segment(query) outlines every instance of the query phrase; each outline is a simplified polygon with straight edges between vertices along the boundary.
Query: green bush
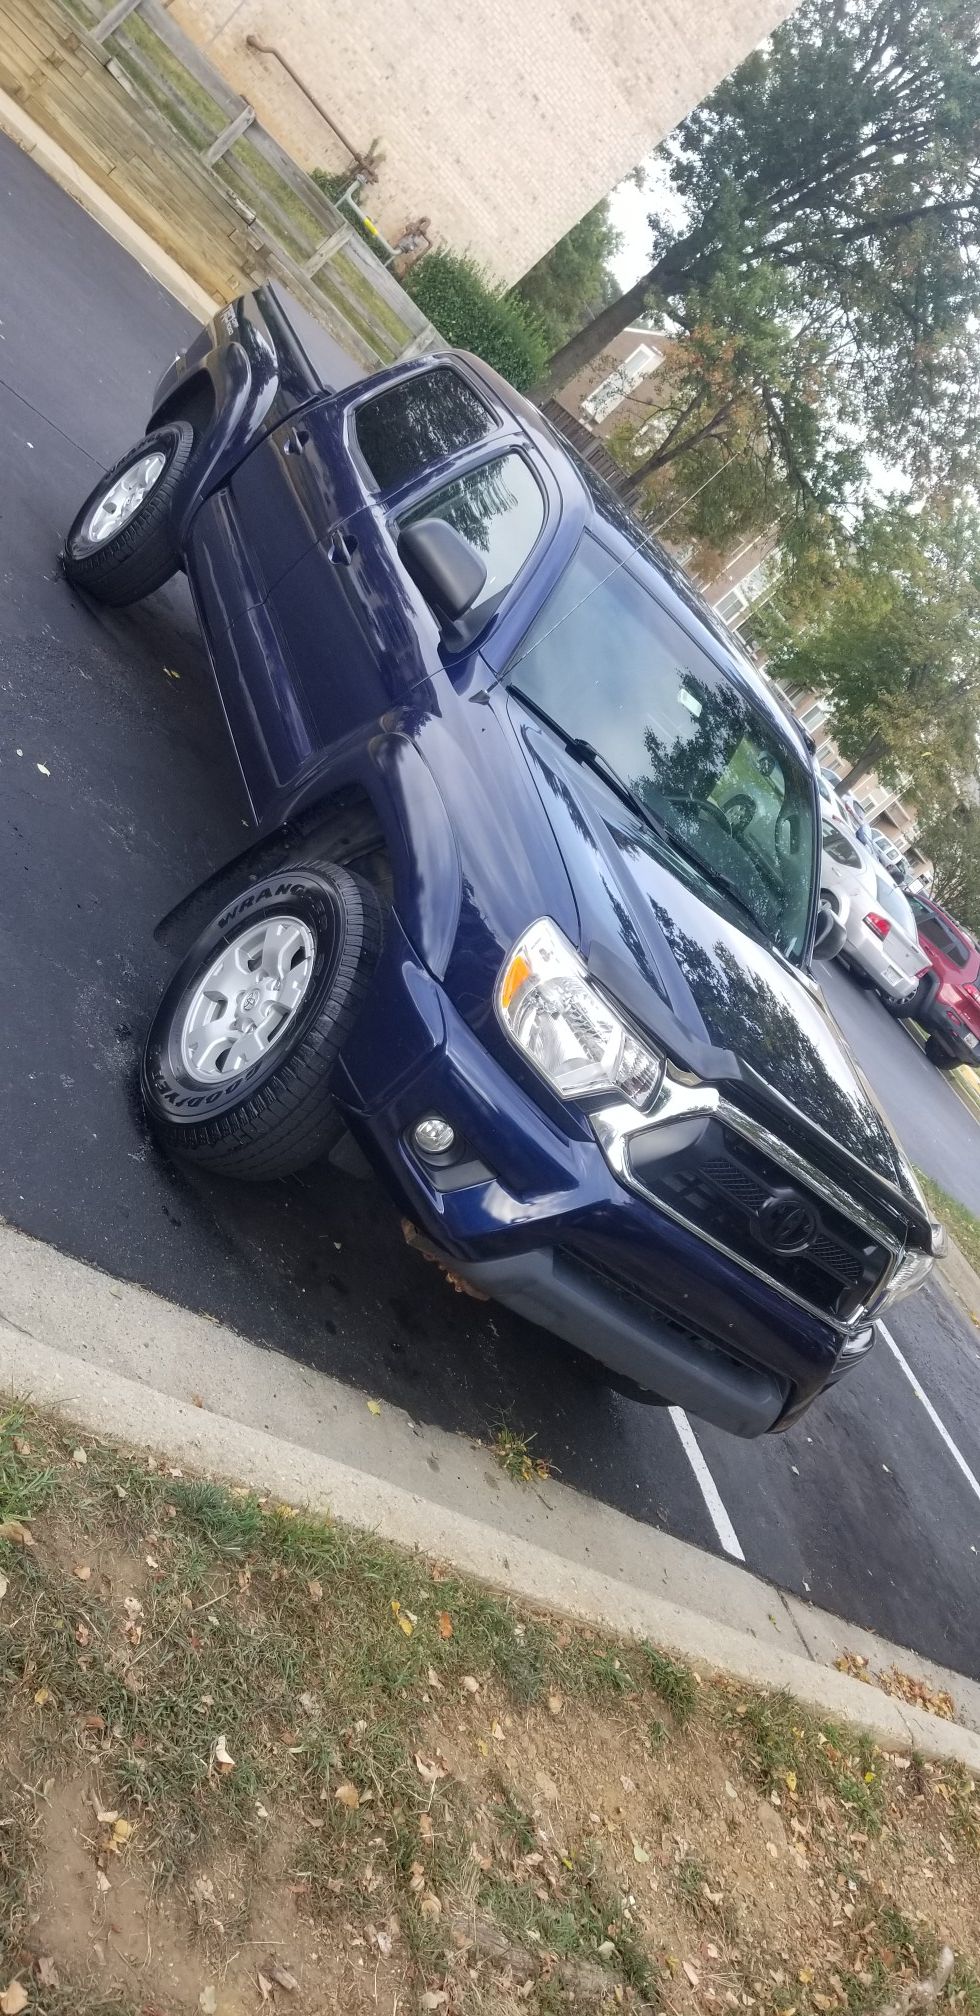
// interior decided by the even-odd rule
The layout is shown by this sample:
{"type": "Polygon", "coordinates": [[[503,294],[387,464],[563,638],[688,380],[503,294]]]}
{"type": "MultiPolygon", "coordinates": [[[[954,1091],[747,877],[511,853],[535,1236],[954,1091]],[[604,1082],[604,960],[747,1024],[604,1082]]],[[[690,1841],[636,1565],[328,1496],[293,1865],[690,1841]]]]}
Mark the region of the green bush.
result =
{"type": "Polygon", "coordinates": [[[519,390],[527,390],[540,377],[549,353],[548,339],[537,316],[526,303],[496,287],[471,258],[435,250],[421,258],[405,278],[406,289],[448,343],[474,352],[519,390]]]}

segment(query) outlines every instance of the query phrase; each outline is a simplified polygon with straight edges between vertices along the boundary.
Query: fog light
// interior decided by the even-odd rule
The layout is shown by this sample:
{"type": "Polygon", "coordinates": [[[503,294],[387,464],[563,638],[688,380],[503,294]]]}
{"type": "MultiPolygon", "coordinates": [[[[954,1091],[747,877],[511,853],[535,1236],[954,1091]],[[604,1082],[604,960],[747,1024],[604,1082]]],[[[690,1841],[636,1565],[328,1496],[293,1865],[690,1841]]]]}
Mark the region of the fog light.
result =
{"type": "Polygon", "coordinates": [[[451,1150],[455,1142],[455,1132],[450,1123],[438,1114],[429,1114],[419,1121],[413,1129],[413,1142],[416,1149],[423,1155],[442,1155],[451,1150]]]}

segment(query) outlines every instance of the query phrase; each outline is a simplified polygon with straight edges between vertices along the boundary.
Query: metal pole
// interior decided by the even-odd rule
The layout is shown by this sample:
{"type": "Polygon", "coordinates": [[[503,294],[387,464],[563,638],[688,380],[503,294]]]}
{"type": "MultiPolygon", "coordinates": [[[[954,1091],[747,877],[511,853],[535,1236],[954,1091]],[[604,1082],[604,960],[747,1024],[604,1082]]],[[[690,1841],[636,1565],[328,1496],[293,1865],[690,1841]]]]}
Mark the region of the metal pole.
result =
{"type": "Polygon", "coordinates": [[[253,32],[245,36],[246,47],[270,56],[279,62],[296,85],[345,148],[360,171],[371,181],[378,179],[371,156],[364,156],[350,141],[288,60],[276,46],[263,43],[253,32]]]}

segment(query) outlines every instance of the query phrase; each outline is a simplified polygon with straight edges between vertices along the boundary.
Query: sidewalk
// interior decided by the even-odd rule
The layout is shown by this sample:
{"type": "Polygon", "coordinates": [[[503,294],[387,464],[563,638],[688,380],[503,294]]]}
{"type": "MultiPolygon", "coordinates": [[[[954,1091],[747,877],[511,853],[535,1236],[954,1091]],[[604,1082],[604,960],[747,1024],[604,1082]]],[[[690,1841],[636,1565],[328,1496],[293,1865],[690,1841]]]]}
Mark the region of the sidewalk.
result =
{"type": "Polygon", "coordinates": [[[7,1227],[0,1227],[0,1381],[8,1392],[57,1409],[89,1432],[110,1434],[215,1476],[257,1486],[474,1574],[490,1586],[632,1638],[646,1639],[757,1685],[786,1688],[820,1712],[846,1716],[877,1739],[934,1757],[955,1756],[980,1771],[980,1686],[785,1594],[747,1570],[626,1517],[550,1479],[522,1489],[508,1483],[484,1447],[418,1424],[392,1406],[373,1412],[362,1394],[131,1285],[112,1280],[7,1227]],[[835,1660],[857,1653],[875,1673],[897,1667],[932,1690],[952,1693],[959,1723],[950,1724],[835,1669],[835,1660]]]}

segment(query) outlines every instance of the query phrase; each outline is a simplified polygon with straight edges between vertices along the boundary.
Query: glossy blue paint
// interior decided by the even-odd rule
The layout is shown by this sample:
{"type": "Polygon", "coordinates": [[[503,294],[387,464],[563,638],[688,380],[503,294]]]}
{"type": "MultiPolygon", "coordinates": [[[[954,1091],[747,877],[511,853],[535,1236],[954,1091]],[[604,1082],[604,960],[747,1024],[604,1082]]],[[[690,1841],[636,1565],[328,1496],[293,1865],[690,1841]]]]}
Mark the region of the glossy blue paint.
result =
{"type": "Polygon", "coordinates": [[[434,452],[419,476],[382,495],[358,452],[356,414],[365,401],[448,360],[423,358],[364,383],[319,380],[274,293],[265,289],[223,312],[160,384],[153,413],[174,414],[190,394],[201,428],[182,520],[185,562],[232,736],[263,838],[307,828],[319,809],[352,791],[369,799],[384,835],[394,895],[381,962],[333,1083],[350,1124],[414,1220],[459,1265],[559,1248],[594,1279],[628,1282],[629,1294],[745,1366],[767,1367],[785,1390],[788,1419],[840,1369],[843,1332],[625,1187],[611,1172],[582,1107],[558,1099],[505,1038],[492,1004],[505,953],[533,919],[548,915],[579,948],[599,982],[681,1070],[716,1083],[912,1242],[926,1243],[930,1228],[903,1157],[811,980],[723,917],[673,872],[635,814],[508,690],[501,677],[589,525],[607,547],[611,567],[627,564],[733,685],[744,687],[809,767],[803,744],[762,681],[672,563],[589,484],[537,411],[472,358],[450,360],[490,410],[486,438],[451,456],[434,452]],[[398,558],[398,519],[404,511],[508,448],[523,455],[541,490],[544,524],[528,561],[498,597],[479,636],[442,628],[398,558]],[[433,1108],[449,1117],[466,1149],[465,1179],[454,1183],[421,1162],[408,1143],[413,1121],[433,1108]]]}

